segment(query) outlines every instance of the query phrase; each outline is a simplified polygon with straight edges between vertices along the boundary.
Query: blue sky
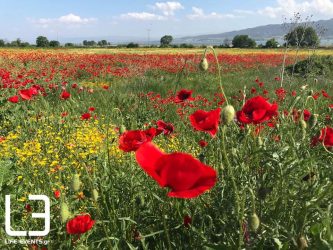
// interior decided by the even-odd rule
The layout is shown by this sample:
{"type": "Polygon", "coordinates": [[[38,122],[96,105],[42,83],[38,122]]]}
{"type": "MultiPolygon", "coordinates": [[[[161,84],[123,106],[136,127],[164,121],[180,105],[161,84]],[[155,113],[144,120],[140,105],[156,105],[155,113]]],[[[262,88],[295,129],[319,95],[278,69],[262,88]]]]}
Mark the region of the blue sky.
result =
{"type": "Polygon", "coordinates": [[[282,23],[285,17],[291,17],[296,11],[300,11],[303,17],[313,15],[312,20],[333,18],[333,0],[309,0],[305,1],[293,0],[249,0],[245,1],[233,0],[194,0],[180,1],[122,0],[118,1],[110,0],[58,0],[54,1],[42,0],[0,0],[0,38],[10,40],[19,38],[32,43],[37,35],[44,35],[52,39],[66,40],[74,38],[116,37],[137,38],[147,37],[149,28],[151,39],[157,39],[166,33],[176,37],[190,35],[218,33],[273,23],[282,23]]]}

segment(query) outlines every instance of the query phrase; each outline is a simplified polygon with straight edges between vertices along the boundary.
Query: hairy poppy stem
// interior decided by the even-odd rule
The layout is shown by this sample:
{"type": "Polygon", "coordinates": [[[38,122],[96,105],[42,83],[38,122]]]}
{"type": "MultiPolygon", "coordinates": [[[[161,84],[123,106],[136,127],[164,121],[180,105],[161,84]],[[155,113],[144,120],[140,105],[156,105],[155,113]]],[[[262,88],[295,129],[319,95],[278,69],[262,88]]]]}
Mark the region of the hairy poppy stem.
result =
{"type": "Polygon", "coordinates": [[[227,164],[227,173],[228,173],[231,180],[234,193],[235,197],[235,201],[237,216],[237,218],[239,222],[239,232],[238,249],[241,249],[243,244],[243,225],[242,220],[244,208],[241,214],[241,207],[239,194],[235,179],[233,172],[233,170],[227,155],[226,150],[225,142],[226,138],[225,134],[226,126],[223,126],[222,131],[222,150],[223,156],[227,164]]]}
{"type": "Polygon", "coordinates": [[[222,93],[226,101],[226,104],[229,105],[228,99],[226,95],[225,94],[222,83],[221,68],[220,63],[219,63],[217,54],[215,50],[212,46],[208,46],[205,50],[204,55],[205,58],[208,49],[212,50],[217,66],[218,75],[219,79],[219,85],[222,93]]]}
{"type": "Polygon", "coordinates": [[[163,225],[166,237],[168,248],[168,250],[172,250],[172,248],[169,232],[167,227],[166,218],[165,219],[166,215],[166,209],[164,205],[163,204],[163,208],[162,211],[163,209],[162,217],[163,221],[163,225]]]}

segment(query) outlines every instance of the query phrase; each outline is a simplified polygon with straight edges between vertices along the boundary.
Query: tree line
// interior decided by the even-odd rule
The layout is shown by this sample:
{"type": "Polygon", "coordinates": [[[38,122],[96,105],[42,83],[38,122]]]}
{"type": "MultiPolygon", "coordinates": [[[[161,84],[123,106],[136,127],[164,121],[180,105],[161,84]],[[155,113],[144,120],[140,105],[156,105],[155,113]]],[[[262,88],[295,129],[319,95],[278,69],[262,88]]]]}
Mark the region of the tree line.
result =
{"type": "MultiPolygon", "coordinates": [[[[315,29],[311,27],[298,26],[284,36],[285,43],[282,45],[284,46],[311,47],[319,45],[319,38],[317,33],[315,29]]],[[[247,35],[237,35],[231,40],[225,39],[222,44],[216,47],[228,48],[232,47],[235,48],[253,48],[257,47],[264,48],[277,48],[281,46],[275,38],[272,38],[266,41],[265,45],[261,44],[257,45],[255,40],[251,38],[247,35]]],[[[77,45],[73,43],[65,43],[64,46],[67,47],[108,47],[112,44],[106,40],[101,40],[97,42],[93,40],[84,40],[81,45],[77,45]]],[[[175,44],[172,44],[173,38],[171,35],[166,35],[160,38],[160,47],[165,48],[165,47],[182,48],[192,48],[196,47],[193,44],[183,43],[179,45],[175,44]]],[[[61,46],[60,42],[56,40],[51,40],[49,41],[47,37],[43,36],[39,36],[36,38],[36,42],[35,46],[43,48],[47,47],[51,47],[55,48],[61,46]]],[[[32,45],[27,42],[23,42],[19,38],[11,42],[6,42],[2,39],[0,39],[0,47],[27,47],[32,45]]],[[[138,43],[130,42],[132,43],[117,45],[119,47],[136,48],[140,46],[138,43]]],[[[151,45],[150,47],[157,47],[157,45],[151,45]]]]}

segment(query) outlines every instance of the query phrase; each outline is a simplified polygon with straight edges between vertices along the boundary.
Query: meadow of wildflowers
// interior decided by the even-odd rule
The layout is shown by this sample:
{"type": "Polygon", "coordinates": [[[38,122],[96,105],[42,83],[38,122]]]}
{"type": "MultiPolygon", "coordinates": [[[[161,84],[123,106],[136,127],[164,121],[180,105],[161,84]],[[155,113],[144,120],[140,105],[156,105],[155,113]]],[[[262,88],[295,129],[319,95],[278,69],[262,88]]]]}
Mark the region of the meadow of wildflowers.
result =
{"type": "MultiPolygon", "coordinates": [[[[321,75],[314,79],[281,75],[282,53],[248,53],[244,54],[212,53],[210,49],[206,53],[176,54],[172,53],[136,54],[79,53],[79,51],[17,50],[0,50],[0,82],[1,86],[0,109],[0,221],[0,249],[124,249],[333,249],[333,164],[332,80],[321,75]],[[42,212],[43,204],[28,199],[29,195],[43,194],[51,199],[51,229],[48,235],[37,239],[47,240],[48,244],[33,244],[9,245],[3,239],[15,239],[5,234],[4,196],[11,194],[11,224],[14,230],[37,230],[44,226],[43,221],[32,217],[32,213],[42,212]]],[[[291,65],[295,60],[289,55],[285,65],[291,65]]]]}

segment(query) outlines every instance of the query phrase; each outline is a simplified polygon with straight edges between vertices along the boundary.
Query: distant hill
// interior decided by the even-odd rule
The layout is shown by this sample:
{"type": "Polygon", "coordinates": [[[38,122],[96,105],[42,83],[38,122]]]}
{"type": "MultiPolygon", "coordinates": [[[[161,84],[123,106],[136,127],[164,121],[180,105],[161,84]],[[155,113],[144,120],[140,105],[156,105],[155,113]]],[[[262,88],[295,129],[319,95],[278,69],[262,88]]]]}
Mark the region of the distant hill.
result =
{"type": "MultiPolygon", "coordinates": [[[[259,43],[263,43],[267,40],[271,38],[275,38],[282,43],[284,35],[288,32],[288,25],[290,28],[290,24],[285,25],[281,24],[272,24],[270,25],[260,26],[236,31],[232,31],[218,34],[213,34],[194,36],[189,36],[175,39],[174,43],[181,43],[204,44],[223,44],[223,41],[226,39],[232,40],[234,36],[239,35],[248,35],[259,43]]],[[[333,18],[328,20],[322,20],[314,22],[312,25],[314,28],[319,27],[326,30],[326,31],[322,37],[321,43],[325,45],[329,44],[333,44],[333,18]]]]}

